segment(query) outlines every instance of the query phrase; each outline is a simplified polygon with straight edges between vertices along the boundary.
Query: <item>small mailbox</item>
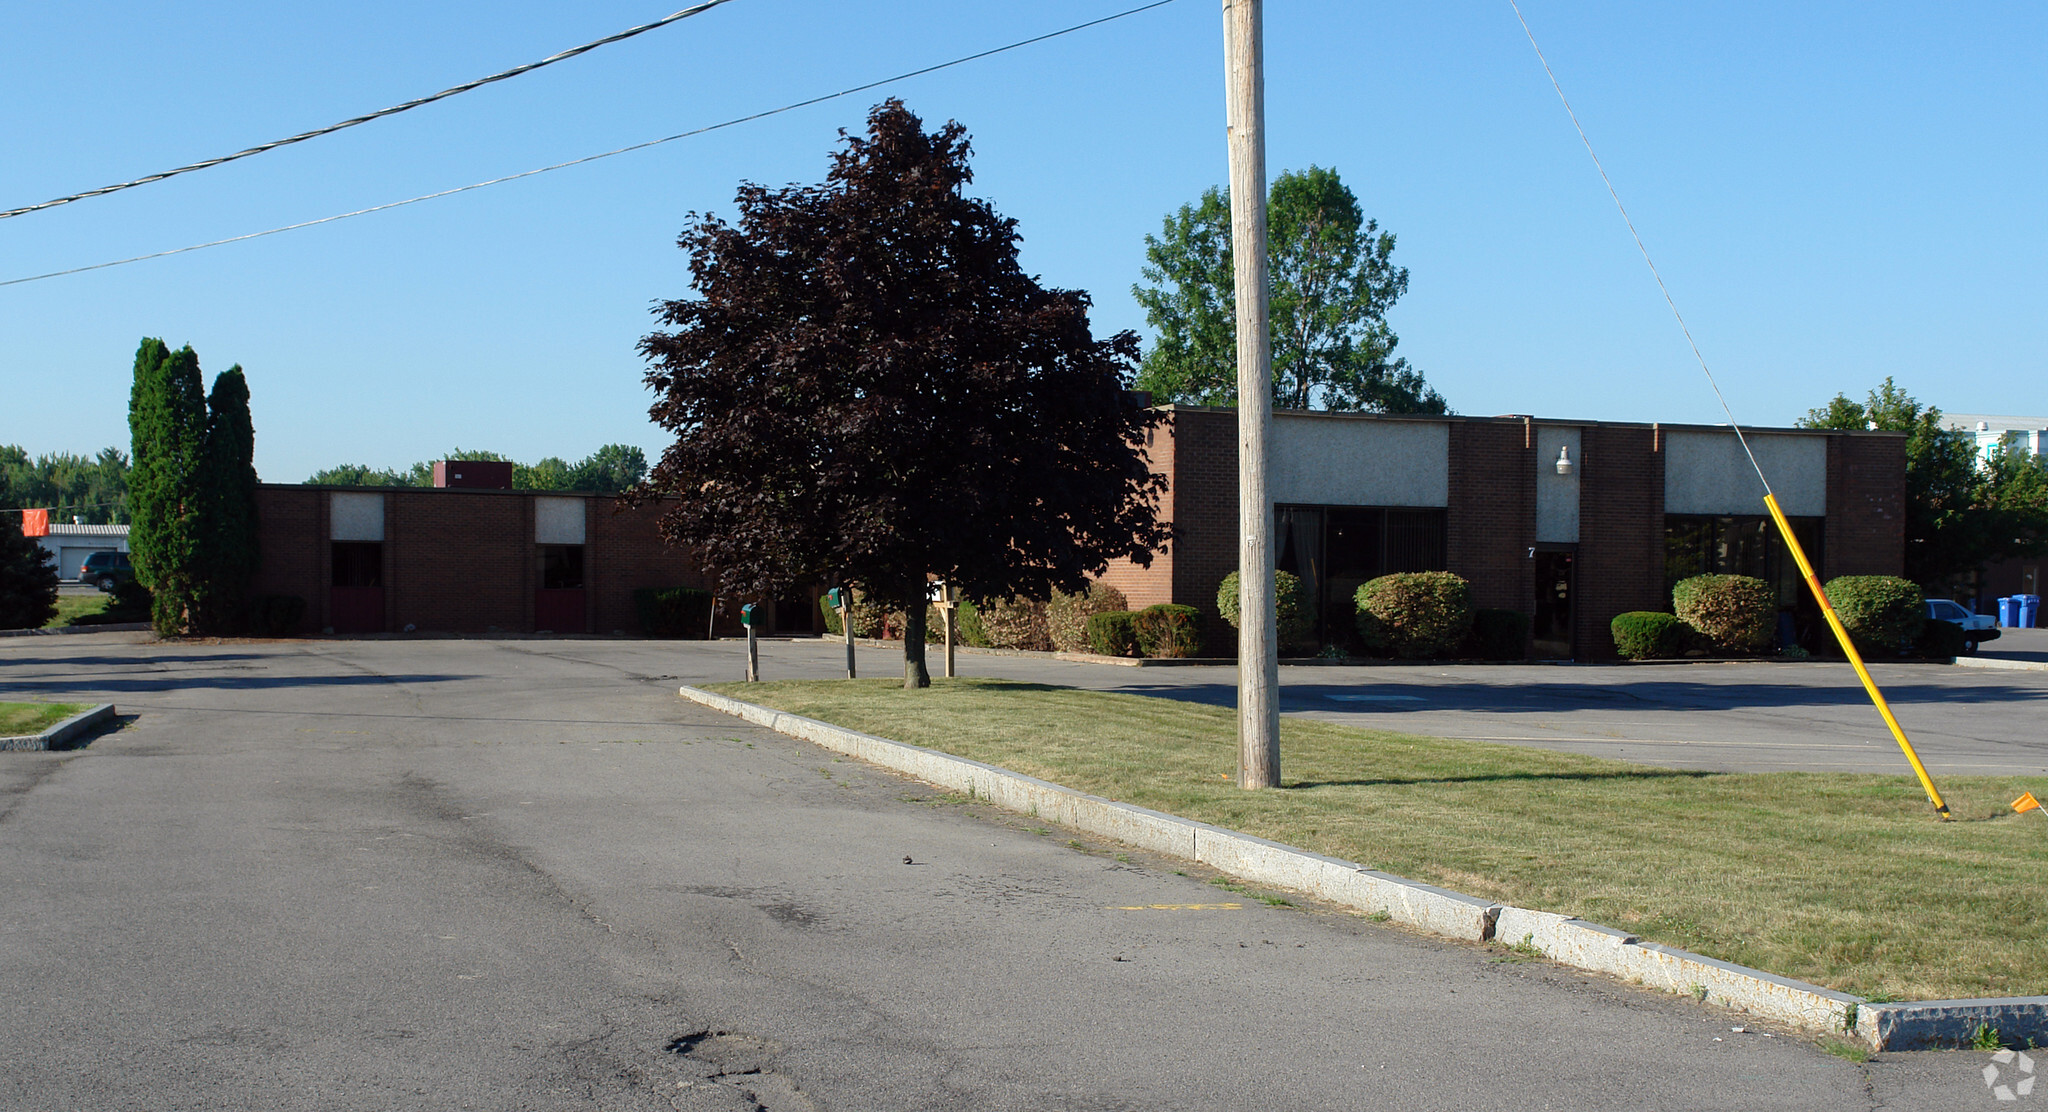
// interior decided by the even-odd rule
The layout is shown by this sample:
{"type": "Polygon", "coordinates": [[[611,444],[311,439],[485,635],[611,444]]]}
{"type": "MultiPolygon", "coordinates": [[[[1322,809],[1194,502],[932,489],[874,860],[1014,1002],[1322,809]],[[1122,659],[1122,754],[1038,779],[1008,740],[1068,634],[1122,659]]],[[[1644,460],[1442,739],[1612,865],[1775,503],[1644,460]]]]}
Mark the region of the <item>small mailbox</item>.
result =
{"type": "Polygon", "coordinates": [[[750,628],[756,626],[756,604],[748,603],[741,608],[740,617],[742,626],[750,628]]]}
{"type": "Polygon", "coordinates": [[[846,605],[844,593],[840,588],[829,588],[825,594],[825,600],[828,607],[834,610],[844,609],[846,605]]]}

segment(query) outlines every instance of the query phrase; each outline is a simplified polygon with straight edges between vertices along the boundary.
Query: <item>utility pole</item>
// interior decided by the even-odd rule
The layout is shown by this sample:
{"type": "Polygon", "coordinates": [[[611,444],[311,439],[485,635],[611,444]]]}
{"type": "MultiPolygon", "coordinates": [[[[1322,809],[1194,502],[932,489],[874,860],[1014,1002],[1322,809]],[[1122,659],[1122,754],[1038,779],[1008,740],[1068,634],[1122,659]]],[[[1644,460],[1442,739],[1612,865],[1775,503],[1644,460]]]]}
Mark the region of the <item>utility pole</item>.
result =
{"type": "Polygon", "coordinates": [[[1266,440],[1271,418],[1265,153],[1263,131],[1262,0],[1224,0],[1229,175],[1236,310],[1238,388],[1240,632],[1238,662],[1239,787],[1247,789],[1279,786],[1278,657],[1271,504],[1268,496],[1266,440]]]}

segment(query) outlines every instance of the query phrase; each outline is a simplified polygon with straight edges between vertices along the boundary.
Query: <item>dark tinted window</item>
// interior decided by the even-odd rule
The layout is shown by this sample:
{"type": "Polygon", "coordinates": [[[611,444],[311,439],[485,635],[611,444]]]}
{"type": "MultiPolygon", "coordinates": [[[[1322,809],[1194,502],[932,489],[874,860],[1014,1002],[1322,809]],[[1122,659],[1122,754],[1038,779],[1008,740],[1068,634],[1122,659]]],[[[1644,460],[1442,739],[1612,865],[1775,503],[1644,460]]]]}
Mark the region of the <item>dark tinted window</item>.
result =
{"type": "Polygon", "coordinates": [[[583,545],[548,545],[540,547],[540,581],[543,589],[575,589],[584,587],[583,572],[583,545]]]}
{"type": "Polygon", "coordinates": [[[382,544],[378,542],[332,542],[331,585],[335,587],[382,587],[382,544]]]}

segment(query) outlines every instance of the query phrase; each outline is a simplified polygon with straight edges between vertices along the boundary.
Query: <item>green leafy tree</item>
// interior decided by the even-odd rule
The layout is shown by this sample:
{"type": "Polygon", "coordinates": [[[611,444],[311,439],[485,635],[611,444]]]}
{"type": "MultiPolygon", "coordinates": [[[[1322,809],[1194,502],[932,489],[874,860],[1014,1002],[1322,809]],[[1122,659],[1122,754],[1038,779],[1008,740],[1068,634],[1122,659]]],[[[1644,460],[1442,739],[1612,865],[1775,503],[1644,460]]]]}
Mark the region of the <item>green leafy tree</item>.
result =
{"type": "MultiPolygon", "coordinates": [[[[1357,200],[1335,171],[1312,166],[1307,171],[1282,173],[1267,192],[1273,403],[1280,408],[1378,411],[1393,413],[1446,413],[1446,403],[1405,360],[1392,355],[1399,340],[1384,317],[1408,286],[1408,271],[1391,263],[1396,237],[1364,217],[1357,200]]],[[[1235,295],[1228,195],[1212,187],[1196,203],[1166,217],[1162,235],[1146,237],[1147,265],[1140,271],[1151,285],[1132,288],[1159,340],[1145,358],[1137,384],[1161,401],[1213,405],[1236,403],[1235,295]]]]}
{"type": "Polygon", "coordinates": [[[92,457],[57,451],[31,459],[21,446],[0,444],[0,509],[50,508],[53,522],[63,522],[74,516],[89,524],[119,524],[127,521],[128,457],[117,448],[105,448],[92,457]]]}
{"type": "Polygon", "coordinates": [[[179,635],[190,629],[193,605],[200,589],[197,564],[201,543],[199,534],[200,474],[205,443],[206,411],[198,359],[189,345],[173,353],[159,338],[144,339],[136,356],[130,411],[132,445],[130,546],[137,576],[153,593],[152,622],[160,635],[179,635]]]}
{"type": "Polygon", "coordinates": [[[2041,460],[2023,452],[1994,451],[1987,460],[1980,459],[1972,432],[1945,428],[1939,408],[1922,406],[1888,377],[1860,403],[1840,394],[1796,423],[1805,428],[1894,431],[1907,433],[1906,576],[1933,593],[1941,593],[1999,559],[2037,554],[2048,546],[2048,475],[2041,460]]]}
{"type": "Polygon", "coordinates": [[[1043,288],[1019,267],[1016,223],[962,191],[971,180],[968,137],[957,122],[927,134],[918,118],[892,99],[871,111],[866,137],[845,137],[824,185],[739,189],[737,226],[699,215],[681,235],[698,298],[664,302],[657,313],[673,330],[644,338],[655,421],[676,435],[638,496],[678,495],[660,526],[668,543],[697,551],[717,575],[722,597],[775,598],[816,582],[858,582],[884,609],[904,611],[905,686],[923,688],[927,583],[936,575],[972,598],[1044,600],[1052,590],[1079,591],[1117,557],[1147,563],[1169,533],[1155,514],[1164,479],[1148,470],[1142,452],[1147,432],[1161,420],[1125,393],[1137,337],[1092,338],[1084,293],[1043,288]]]}
{"type": "Polygon", "coordinates": [[[215,634],[231,631],[238,622],[259,563],[255,494],[258,478],[253,465],[253,428],[246,377],[238,364],[218,376],[208,397],[202,464],[199,476],[194,631],[215,634]]]}
{"type": "Polygon", "coordinates": [[[22,534],[19,517],[8,515],[0,519],[0,629],[38,629],[56,615],[59,577],[50,553],[33,539],[22,534]]]}
{"type": "Polygon", "coordinates": [[[621,444],[609,444],[601,447],[570,469],[569,490],[616,493],[632,489],[645,478],[648,466],[644,452],[638,447],[621,444]]]}
{"type": "Polygon", "coordinates": [[[411,473],[385,469],[375,469],[366,464],[342,464],[316,472],[305,481],[306,485],[373,486],[413,486],[411,473]]]}

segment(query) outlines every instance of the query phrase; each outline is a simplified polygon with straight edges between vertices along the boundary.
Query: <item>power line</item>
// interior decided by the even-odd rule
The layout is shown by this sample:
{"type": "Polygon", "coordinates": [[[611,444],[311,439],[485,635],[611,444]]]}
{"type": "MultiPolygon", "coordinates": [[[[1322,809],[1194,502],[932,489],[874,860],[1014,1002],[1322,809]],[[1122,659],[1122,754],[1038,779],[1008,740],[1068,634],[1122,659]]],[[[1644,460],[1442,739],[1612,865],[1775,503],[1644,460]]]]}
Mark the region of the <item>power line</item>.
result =
{"type": "Polygon", "coordinates": [[[213,158],[131,180],[0,212],[0,220],[145,185],[179,175],[208,168],[305,141],[378,119],[390,116],[545,67],[699,14],[729,1],[707,0],[701,3],[648,23],[558,53],[536,62],[526,64],[450,88],[437,93],[286,138],[265,143],[231,154],[213,158]]]}
{"type": "Polygon", "coordinates": [[[1741,445],[1764,487],[1767,495],[1774,493],[1728,403],[1664,281],[1579,120],[1515,0],[1508,0],[1552,86],[1567,113],[1674,317],[1741,445]]]}
{"type": "Polygon", "coordinates": [[[479,189],[645,149],[803,108],[971,62],[1104,24],[1169,4],[1175,0],[1157,0],[1101,18],[947,61],[684,132],[514,174],[335,215],[183,247],[37,275],[0,281],[0,287],[71,275],[210,248],[352,218],[479,189]]]}

